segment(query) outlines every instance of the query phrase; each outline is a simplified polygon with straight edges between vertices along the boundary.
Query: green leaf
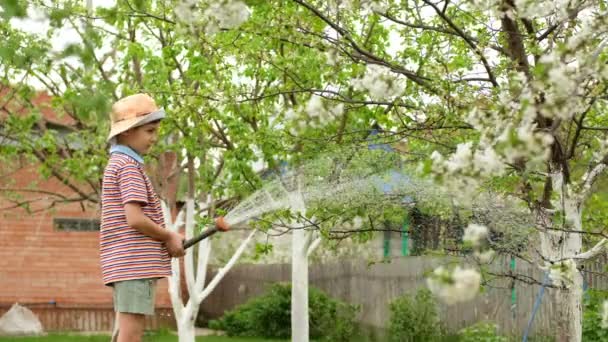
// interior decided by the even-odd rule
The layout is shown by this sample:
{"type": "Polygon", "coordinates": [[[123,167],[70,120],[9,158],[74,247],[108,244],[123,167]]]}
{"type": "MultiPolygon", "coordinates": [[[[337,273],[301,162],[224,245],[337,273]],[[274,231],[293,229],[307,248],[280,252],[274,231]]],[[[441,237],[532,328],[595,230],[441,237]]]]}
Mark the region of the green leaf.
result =
{"type": "Polygon", "coordinates": [[[18,0],[0,0],[0,7],[2,11],[0,14],[3,18],[7,20],[13,18],[11,17],[16,17],[21,18],[26,17],[27,13],[27,2],[18,0]]]}
{"type": "Polygon", "coordinates": [[[50,25],[53,27],[60,28],[64,26],[63,21],[70,16],[71,12],[69,8],[61,8],[59,9],[54,9],[50,11],[48,15],[49,17],[50,25]]]}

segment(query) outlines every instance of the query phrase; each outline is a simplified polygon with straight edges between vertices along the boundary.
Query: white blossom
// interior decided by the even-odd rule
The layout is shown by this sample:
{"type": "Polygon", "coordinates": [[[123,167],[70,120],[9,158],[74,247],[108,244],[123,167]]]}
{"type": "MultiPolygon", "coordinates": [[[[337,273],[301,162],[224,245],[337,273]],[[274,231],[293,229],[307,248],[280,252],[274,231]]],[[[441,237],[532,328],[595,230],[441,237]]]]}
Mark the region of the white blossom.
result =
{"type": "Polygon", "coordinates": [[[354,0],[334,0],[332,6],[336,8],[350,11],[360,9],[364,11],[370,11],[385,12],[388,8],[388,4],[386,0],[359,0],[360,7],[358,8],[354,6],[354,0]]]}
{"type": "Polygon", "coordinates": [[[412,119],[414,121],[420,123],[424,123],[427,119],[427,115],[423,112],[406,112],[405,115],[412,119]]]}
{"type": "Polygon", "coordinates": [[[451,156],[449,160],[445,160],[439,152],[435,151],[431,154],[430,158],[432,161],[432,173],[436,175],[444,175],[442,174],[456,175],[456,173],[462,173],[452,177],[442,177],[443,185],[446,191],[454,194],[454,203],[465,205],[472,198],[474,193],[478,187],[479,183],[478,177],[473,177],[466,172],[471,170],[471,159],[470,144],[462,144],[454,155],[451,156]]]}
{"type": "Polygon", "coordinates": [[[449,305],[470,300],[474,298],[478,293],[481,281],[481,276],[476,270],[470,269],[464,269],[458,266],[451,272],[440,265],[427,280],[427,284],[431,292],[444,302],[449,305]]]}
{"type": "Polygon", "coordinates": [[[313,118],[319,116],[324,109],[322,99],[320,96],[316,95],[313,94],[307,103],[305,110],[309,117],[313,118]]]}
{"type": "Polygon", "coordinates": [[[477,130],[482,130],[484,127],[483,123],[480,117],[480,112],[478,108],[473,108],[468,114],[465,120],[468,123],[474,128],[477,130]]]}
{"type": "Polygon", "coordinates": [[[569,11],[574,5],[575,7],[579,1],[580,3],[580,0],[552,0],[547,2],[553,5],[557,13],[559,20],[563,20],[569,17],[569,11]]]}
{"type": "Polygon", "coordinates": [[[581,26],[579,31],[575,33],[568,39],[567,44],[568,48],[572,51],[576,50],[581,44],[590,39],[594,32],[593,23],[588,17],[583,17],[581,26]]]}
{"type": "Polygon", "coordinates": [[[561,63],[556,66],[550,69],[548,74],[549,78],[549,82],[553,85],[554,89],[553,90],[558,94],[563,96],[566,95],[570,95],[571,90],[577,85],[573,84],[572,78],[569,75],[567,66],[561,63]]]}
{"type": "Polygon", "coordinates": [[[441,163],[445,160],[444,159],[441,153],[435,150],[435,151],[432,152],[430,156],[431,160],[435,163],[441,163]]]}
{"type": "Polygon", "coordinates": [[[516,162],[522,158],[526,158],[531,162],[544,161],[549,157],[550,147],[553,142],[553,137],[548,133],[536,131],[536,124],[526,122],[515,128],[515,133],[517,138],[521,144],[514,145],[510,142],[509,138],[514,127],[511,125],[507,125],[500,137],[498,139],[499,142],[503,142],[508,144],[508,146],[504,148],[503,153],[506,161],[511,163],[516,162]]]}
{"type": "Polygon", "coordinates": [[[361,0],[361,9],[369,11],[381,12],[381,13],[385,12],[388,8],[388,4],[383,0],[361,0]]]}
{"type": "Polygon", "coordinates": [[[246,4],[240,1],[229,1],[224,3],[218,2],[213,3],[205,10],[204,14],[209,17],[215,18],[218,22],[219,28],[233,28],[238,26],[247,20],[250,14],[249,10],[246,4]]]}
{"type": "Polygon", "coordinates": [[[495,254],[494,250],[490,249],[487,250],[483,252],[479,251],[475,251],[474,254],[475,258],[477,258],[478,259],[480,263],[488,263],[491,261],[495,254]]]}
{"type": "Polygon", "coordinates": [[[181,0],[175,8],[175,13],[178,19],[184,22],[188,23],[192,23],[197,20],[196,11],[196,6],[197,0],[181,0]]]}
{"type": "Polygon", "coordinates": [[[523,18],[527,18],[544,17],[548,15],[553,12],[555,8],[549,5],[546,1],[534,0],[515,0],[515,6],[517,9],[517,13],[519,17],[523,18]]]}
{"type": "Polygon", "coordinates": [[[321,96],[313,94],[305,106],[304,111],[308,116],[312,120],[308,123],[314,127],[320,125],[324,125],[334,120],[343,113],[344,109],[344,103],[339,103],[332,106],[326,104],[321,96]]]}
{"type": "MultiPolygon", "coordinates": [[[[562,104],[562,100],[552,90],[553,86],[546,90],[546,83],[529,82],[522,73],[513,73],[509,79],[509,84],[498,95],[498,104],[504,110],[474,111],[469,113],[467,120],[477,130],[481,133],[479,147],[483,149],[492,146],[496,155],[492,150],[488,150],[476,156],[478,160],[486,158],[490,161],[494,161],[490,167],[480,167],[479,170],[482,175],[488,176],[502,173],[506,163],[514,163],[524,161],[532,166],[545,161],[549,156],[553,138],[550,132],[538,130],[537,123],[537,116],[539,112],[546,116],[566,117],[575,111],[562,104]],[[539,93],[544,93],[546,98],[553,98],[552,103],[549,99],[544,103],[538,103],[537,98],[539,93]]],[[[559,57],[551,55],[543,57],[543,63],[548,63],[550,68],[559,57]]],[[[481,166],[479,162],[474,162],[475,166],[481,166]]],[[[554,76],[558,80],[557,72],[554,76]]]]}
{"type": "Polygon", "coordinates": [[[501,158],[491,146],[487,146],[484,150],[477,150],[474,155],[474,164],[477,169],[479,169],[482,174],[486,176],[499,175],[503,173],[505,169],[505,165],[502,161],[501,158]]]}
{"type": "Polygon", "coordinates": [[[236,0],[218,1],[208,1],[211,3],[205,8],[204,3],[199,9],[200,1],[194,0],[182,0],[175,8],[175,14],[180,21],[191,24],[201,19],[207,20],[205,30],[207,34],[213,34],[217,32],[221,29],[230,29],[239,26],[249,18],[250,12],[246,4],[241,1],[236,0]],[[203,7],[202,14],[200,11],[203,7]]]}
{"type": "Polygon", "coordinates": [[[351,10],[353,6],[352,0],[335,0],[333,4],[332,5],[336,7],[338,9],[351,10]]]}
{"type": "Polygon", "coordinates": [[[332,106],[328,109],[329,114],[334,117],[337,117],[343,114],[344,110],[344,105],[343,103],[339,103],[339,104],[332,106]]]}
{"type": "Polygon", "coordinates": [[[285,113],[285,119],[287,120],[291,120],[296,118],[297,116],[297,114],[293,108],[289,108],[285,113]]]}
{"type": "Polygon", "coordinates": [[[516,131],[518,139],[524,143],[526,145],[532,145],[536,144],[535,130],[537,125],[532,123],[528,123],[530,124],[524,124],[519,126],[516,131]]]}
{"type": "Polygon", "coordinates": [[[446,164],[448,172],[455,172],[466,168],[471,165],[471,161],[473,153],[472,152],[472,142],[468,141],[470,142],[462,143],[458,144],[456,152],[450,157],[446,164]]]}
{"type": "Polygon", "coordinates": [[[376,64],[371,64],[366,66],[366,70],[363,76],[360,78],[353,80],[352,83],[355,89],[368,91],[370,96],[372,99],[381,100],[391,99],[400,95],[404,91],[405,86],[401,79],[387,68],[376,64]]]}
{"type": "Polygon", "coordinates": [[[337,65],[339,55],[338,50],[337,50],[334,48],[329,48],[325,53],[326,60],[328,65],[333,66],[337,65]]]}
{"type": "Polygon", "coordinates": [[[358,216],[353,219],[353,225],[352,223],[353,228],[357,230],[360,229],[363,225],[363,219],[359,216],[358,216]]]}
{"type": "Polygon", "coordinates": [[[576,264],[571,258],[566,260],[546,266],[549,272],[549,277],[555,285],[563,285],[567,287],[572,284],[574,274],[577,271],[576,264]]]}
{"type": "Polygon", "coordinates": [[[586,78],[592,71],[580,65],[584,58],[579,58],[572,62],[567,63],[563,62],[564,56],[556,51],[552,51],[543,55],[540,60],[547,70],[547,78],[545,82],[538,80],[532,83],[534,90],[537,94],[544,93],[544,101],[536,107],[543,116],[551,118],[556,117],[565,120],[571,119],[584,106],[581,101],[579,88],[582,79],[586,78]]]}
{"type": "Polygon", "coordinates": [[[474,6],[483,10],[489,9],[490,8],[495,7],[500,4],[500,1],[498,0],[472,0],[472,2],[474,6]]]}
{"type": "Polygon", "coordinates": [[[465,228],[463,237],[463,241],[469,243],[474,246],[479,246],[483,240],[487,239],[488,233],[488,229],[486,226],[472,223],[465,228]]]}

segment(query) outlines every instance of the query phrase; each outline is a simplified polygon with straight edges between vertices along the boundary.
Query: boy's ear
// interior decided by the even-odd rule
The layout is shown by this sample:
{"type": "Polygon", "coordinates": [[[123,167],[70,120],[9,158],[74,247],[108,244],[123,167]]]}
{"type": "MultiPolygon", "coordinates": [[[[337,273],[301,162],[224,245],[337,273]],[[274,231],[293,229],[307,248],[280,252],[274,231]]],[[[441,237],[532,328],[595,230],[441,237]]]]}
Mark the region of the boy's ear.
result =
{"type": "Polygon", "coordinates": [[[121,143],[121,139],[122,140],[130,135],[131,131],[131,129],[130,129],[126,131],[121,133],[116,136],[116,141],[117,143],[121,143]]]}

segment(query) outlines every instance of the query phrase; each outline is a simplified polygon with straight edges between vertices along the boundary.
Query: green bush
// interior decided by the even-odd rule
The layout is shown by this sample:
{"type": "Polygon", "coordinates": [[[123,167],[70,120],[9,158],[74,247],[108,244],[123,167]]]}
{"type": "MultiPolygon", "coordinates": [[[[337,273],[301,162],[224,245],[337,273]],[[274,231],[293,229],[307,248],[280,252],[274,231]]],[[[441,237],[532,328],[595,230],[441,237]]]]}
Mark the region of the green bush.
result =
{"type": "Polygon", "coordinates": [[[608,329],[601,328],[602,314],[602,305],[604,300],[608,300],[608,291],[592,290],[588,290],[585,294],[583,320],[583,341],[608,341],[608,329]]]}
{"type": "MultiPolygon", "coordinates": [[[[265,295],[257,297],[234,309],[225,313],[222,318],[210,321],[209,328],[223,330],[230,336],[251,336],[271,338],[289,338],[291,334],[291,284],[273,284],[265,295]]],[[[329,341],[350,341],[356,332],[355,317],[358,311],[358,307],[331,298],[319,289],[309,287],[309,329],[311,338],[322,339],[329,341]]]]}
{"type": "Polygon", "coordinates": [[[463,329],[459,331],[459,342],[507,342],[508,340],[506,337],[498,335],[497,330],[497,325],[493,323],[489,322],[480,322],[473,325],[463,329]]]}
{"type": "Polygon", "coordinates": [[[390,305],[389,340],[393,342],[435,341],[439,340],[441,336],[441,326],[437,311],[436,303],[430,291],[426,289],[422,289],[417,292],[415,296],[405,295],[393,301],[390,305]]]}

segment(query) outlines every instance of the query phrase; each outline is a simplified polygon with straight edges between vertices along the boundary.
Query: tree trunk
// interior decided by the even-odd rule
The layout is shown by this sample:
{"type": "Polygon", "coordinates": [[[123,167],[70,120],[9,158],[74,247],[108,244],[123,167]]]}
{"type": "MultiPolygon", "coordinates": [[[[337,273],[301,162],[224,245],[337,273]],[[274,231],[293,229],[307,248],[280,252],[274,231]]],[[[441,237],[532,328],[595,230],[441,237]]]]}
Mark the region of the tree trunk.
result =
{"type": "MultiPolygon", "coordinates": [[[[291,301],[291,330],[292,342],[309,342],[309,336],[308,289],[308,248],[310,243],[308,232],[301,227],[296,227],[292,232],[292,278],[291,301]]],[[[289,194],[290,209],[295,213],[301,215],[305,213],[306,209],[305,203],[302,197],[301,192],[300,184],[298,184],[298,189],[289,194]]]]}
{"type": "MultiPolygon", "coordinates": [[[[225,266],[221,268],[209,284],[205,287],[206,274],[211,250],[211,240],[207,239],[197,244],[198,256],[196,260],[197,267],[195,272],[195,262],[194,247],[188,250],[184,259],[184,266],[185,278],[189,295],[188,303],[184,306],[181,294],[181,286],[180,263],[178,258],[173,258],[171,262],[172,268],[172,275],[169,279],[169,292],[175,317],[177,323],[179,342],[195,342],[195,322],[201,303],[213,290],[224,276],[234,265],[254,236],[257,230],[253,230],[237,249],[225,266]]],[[[190,171],[189,196],[186,201],[185,212],[181,212],[175,221],[168,206],[163,200],[162,205],[166,228],[177,233],[182,223],[182,219],[185,214],[186,219],[185,226],[186,238],[192,238],[194,234],[195,216],[196,211],[193,195],[194,189],[192,177],[193,173],[190,171]]],[[[192,159],[189,159],[189,170],[193,170],[192,159]]]]}
{"type": "Polygon", "coordinates": [[[182,319],[177,321],[178,329],[178,341],[181,342],[195,342],[195,330],[194,321],[193,321],[189,319],[182,319]]]}
{"type": "MultiPolygon", "coordinates": [[[[556,292],[556,341],[561,342],[580,342],[582,339],[582,311],[583,277],[577,268],[570,276],[571,278],[565,287],[550,292],[556,292]]],[[[580,234],[548,229],[544,229],[541,227],[552,227],[552,215],[545,210],[541,209],[536,213],[539,225],[541,244],[540,252],[545,260],[556,262],[574,258],[581,253],[582,245],[582,236],[580,234]]],[[[576,210],[566,210],[568,219],[574,230],[581,230],[580,209],[576,210]]],[[[574,259],[578,266],[579,260],[574,259]]]]}
{"type": "Polygon", "coordinates": [[[291,328],[292,342],[309,342],[308,288],[308,264],[306,240],[306,232],[302,229],[295,229],[292,233],[292,286],[291,309],[291,328]]]}
{"type": "Polygon", "coordinates": [[[556,342],[578,342],[582,341],[582,297],[583,293],[582,289],[583,285],[583,279],[580,272],[575,272],[573,276],[573,284],[566,290],[561,290],[558,294],[557,299],[558,325],[556,342]]]}

